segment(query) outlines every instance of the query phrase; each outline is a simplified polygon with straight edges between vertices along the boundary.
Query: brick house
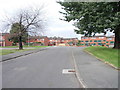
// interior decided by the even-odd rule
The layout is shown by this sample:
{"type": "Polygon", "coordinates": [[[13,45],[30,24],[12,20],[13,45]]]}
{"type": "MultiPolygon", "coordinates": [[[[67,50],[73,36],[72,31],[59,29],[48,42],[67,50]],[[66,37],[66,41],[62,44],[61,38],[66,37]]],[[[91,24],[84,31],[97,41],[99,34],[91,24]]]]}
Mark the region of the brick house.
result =
{"type": "Polygon", "coordinates": [[[10,35],[9,33],[0,33],[0,46],[12,46],[12,42],[8,40],[10,35]]]}
{"type": "Polygon", "coordinates": [[[32,44],[36,46],[37,45],[41,45],[48,46],[49,40],[47,36],[29,36],[27,41],[26,42],[30,44],[34,43],[32,44]]]}
{"type": "MultiPolygon", "coordinates": [[[[47,36],[30,36],[28,40],[27,39],[26,43],[34,43],[34,45],[39,45],[44,44],[42,45],[48,46],[49,40],[47,36]],[[37,42],[37,43],[36,44],[36,42],[37,42]]],[[[0,46],[12,46],[12,43],[14,43],[8,40],[10,35],[9,33],[0,33],[0,46]]],[[[24,43],[23,44],[24,46],[24,43]]]]}
{"type": "Polygon", "coordinates": [[[58,37],[49,37],[49,46],[53,46],[57,45],[61,43],[61,38],[60,37],[56,38],[58,37]]]}
{"type": "Polygon", "coordinates": [[[50,46],[55,46],[53,45],[59,46],[61,44],[65,44],[63,45],[69,46],[70,44],[68,43],[71,43],[71,46],[76,45],[78,41],[78,39],[76,38],[67,38],[55,37],[51,37],[50,36],[49,41],[50,46]]]}
{"type": "Polygon", "coordinates": [[[76,45],[78,42],[78,38],[62,38],[62,42],[68,44],[70,45],[68,46],[76,46],[76,45]]]}
{"type": "Polygon", "coordinates": [[[107,47],[115,45],[114,44],[114,40],[115,36],[111,36],[107,37],[103,35],[99,36],[90,37],[82,36],[81,39],[81,45],[84,46],[106,46],[107,47]]]}
{"type": "MultiPolygon", "coordinates": [[[[47,46],[56,46],[54,45],[59,46],[59,44],[63,44],[67,46],[72,46],[77,44],[78,40],[77,38],[66,38],[56,37],[52,37],[48,38],[47,36],[28,36],[28,40],[27,38],[26,43],[23,43],[23,45],[33,45],[37,46],[38,44],[38,46],[42,45],[47,46]]],[[[0,36],[0,46],[12,46],[12,44],[13,42],[8,40],[10,35],[9,33],[1,33],[0,36]]]]}

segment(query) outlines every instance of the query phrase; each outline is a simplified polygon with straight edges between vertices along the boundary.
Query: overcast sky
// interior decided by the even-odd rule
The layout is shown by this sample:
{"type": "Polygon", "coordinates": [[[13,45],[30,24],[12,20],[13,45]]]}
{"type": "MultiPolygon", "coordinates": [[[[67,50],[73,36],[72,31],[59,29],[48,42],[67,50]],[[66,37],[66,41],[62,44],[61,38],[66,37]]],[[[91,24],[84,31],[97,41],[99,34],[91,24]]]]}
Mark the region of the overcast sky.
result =
{"type": "MultiPolygon", "coordinates": [[[[61,20],[58,18],[62,18],[64,16],[58,12],[63,10],[61,8],[61,7],[57,2],[56,4],[56,0],[0,0],[0,20],[4,18],[6,16],[10,16],[14,15],[16,11],[23,8],[32,7],[38,7],[42,5],[44,5],[45,9],[44,7],[44,11],[46,15],[46,16],[48,19],[47,28],[45,29],[47,29],[45,33],[44,31],[44,35],[51,36],[67,37],[76,37],[80,38],[81,35],[75,34],[74,29],[74,25],[73,27],[72,22],[68,22],[70,23],[61,20]]],[[[107,33],[110,35],[111,35],[111,33],[107,33]]]]}

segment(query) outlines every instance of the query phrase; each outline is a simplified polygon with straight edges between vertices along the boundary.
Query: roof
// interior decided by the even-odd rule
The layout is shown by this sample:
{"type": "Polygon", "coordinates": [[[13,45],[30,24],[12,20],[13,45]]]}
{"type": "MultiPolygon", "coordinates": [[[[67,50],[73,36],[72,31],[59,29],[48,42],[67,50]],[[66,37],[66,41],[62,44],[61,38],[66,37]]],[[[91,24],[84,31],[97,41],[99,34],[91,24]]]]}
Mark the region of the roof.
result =
{"type": "Polygon", "coordinates": [[[31,36],[28,38],[33,39],[42,39],[48,37],[46,36],[31,36]]]}
{"type": "MultiPolygon", "coordinates": [[[[110,38],[111,37],[115,37],[115,35],[109,36],[102,35],[99,35],[95,36],[90,36],[93,37],[105,37],[110,38]]],[[[85,37],[89,37],[87,36],[83,36],[80,38],[85,37]]]]}
{"type": "Polygon", "coordinates": [[[77,38],[69,38],[57,37],[49,37],[49,39],[58,40],[68,40],[79,39],[77,38]]]}
{"type": "Polygon", "coordinates": [[[81,36],[84,37],[107,37],[104,35],[98,35],[96,36],[81,36]]]}
{"type": "Polygon", "coordinates": [[[115,35],[111,35],[113,36],[106,36],[106,38],[110,38],[113,37],[114,39],[115,35]]]}

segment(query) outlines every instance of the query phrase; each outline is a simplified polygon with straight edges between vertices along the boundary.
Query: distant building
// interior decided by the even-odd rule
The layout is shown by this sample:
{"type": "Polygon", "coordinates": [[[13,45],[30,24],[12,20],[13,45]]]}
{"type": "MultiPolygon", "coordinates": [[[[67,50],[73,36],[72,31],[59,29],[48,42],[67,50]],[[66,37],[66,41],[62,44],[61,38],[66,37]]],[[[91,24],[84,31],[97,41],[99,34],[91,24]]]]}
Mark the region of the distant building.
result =
{"type": "MultiPolygon", "coordinates": [[[[49,38],[46,36],[28,36],[28,37],[25,43],[22,44],[24,45],[28,45],[43,46],[61,46],[59,45],[66,46],[76,46],[76,45],[78,42],[78,38],[69,38],[55,37],[49,37],[49,38]]],[[[0,46],[12,46],[13,44],[13,42],[8,40],[10,39],[9,38],[10,34],[8,33],[0,33],[0,46]]],[[[15,44],[18,45],[18,44],[19,43],[15,44]]]]}
{"type": "Polygon", "coordinates": [[[49,40],[49,45],[52,46],[54,45],[59,46],[59,45],[62,46],[60,45],[68,46],[72,46],[77,44],[78,40],[78,38],[68,38],[54,37],[50,37],[49,40]]]}
{"type": "Polygon", "coordinates": [[[114,45],[114,40],[115,36],[111,36],[107,37],[102,35],[103,36],[98,36],[90,37],[82,36],[81,39],[81,45],[84,46],[100,46],[113,47],[114,45]]]}
{"type": "Polygon", "coordinates": [[[37,45],[40,46],[41,45],[48,46],[49,40],[47,36],[29,36],[27,41],[25,41],[29,44],[27,45],[32,45],[30,44],[37,46],[37,45]]]}
{"type": "Polygon", "coordinates": [[[8,40],[10,39],[9,38],[10,34],[8,33],[0,33],[0,46],[12,46],[12,42],[8,40]]]}

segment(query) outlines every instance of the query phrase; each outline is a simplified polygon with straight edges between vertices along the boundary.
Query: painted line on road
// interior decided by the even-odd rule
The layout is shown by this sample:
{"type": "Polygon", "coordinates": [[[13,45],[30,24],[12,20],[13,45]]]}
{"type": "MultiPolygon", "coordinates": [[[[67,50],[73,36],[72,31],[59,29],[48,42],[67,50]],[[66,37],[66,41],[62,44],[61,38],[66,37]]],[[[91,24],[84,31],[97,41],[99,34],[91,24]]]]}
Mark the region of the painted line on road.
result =
{"type": "Polygon", "coordinates": [[[87,86],[84,82],[82,78],[80,76],[77,66],[75,58],[73,53],[73,49],[72,51],[72,55],[74,63],[74,67],[76,71],[75,73],[77,78],[79,82],[82,86],[83,88],[87,88],[87,86]]]}

